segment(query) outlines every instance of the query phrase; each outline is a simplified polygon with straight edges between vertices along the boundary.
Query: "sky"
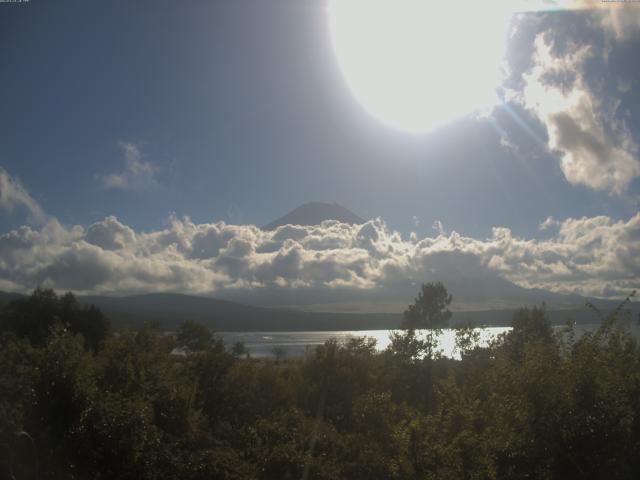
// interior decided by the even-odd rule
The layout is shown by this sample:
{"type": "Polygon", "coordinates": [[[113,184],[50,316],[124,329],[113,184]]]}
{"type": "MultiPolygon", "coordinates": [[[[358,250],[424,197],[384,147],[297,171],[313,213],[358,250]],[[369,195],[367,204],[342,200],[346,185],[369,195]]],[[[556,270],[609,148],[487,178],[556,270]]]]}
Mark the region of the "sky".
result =
{"type": "MultiPolygon", "coordinates": [[[[509,20],[496,104],[480,112],[470,112],[423,132],[405,132],[372,115],[346,77],[330,32],[330,7],[325,1],[86,1],[0,3],[0,290],[28,291],[38,284],[85,293],[117,294],[157,290],[214,295],[233,290],[374,290],[410,280],[414,283],[452,269],[470,278],[482,274],[524,287],[617,298],[640,285],[640,61],[640,6],[579,2],[543,2],[544,9],[529,2],[509,20]],[[336,202],[373,221],[362,227],[331,225],[266,233],[257,228],[308,201],[336,202]]],[[[427,49],[418,59],[434,75],[431,59],[444,52],[447,62],[435,74],[463,91],[475,81],[465,53],[474,43],[460,28],[456,43],[427,49]]],[[[458,18],[445,17],[452,30],[470,20],[461,7],[458,18]]],[[[474,21],[473,28],[491,28],[490,12],[474,21]]],[[[380,35],[398,36],[402,30],[385,30],[380,35]]]]}

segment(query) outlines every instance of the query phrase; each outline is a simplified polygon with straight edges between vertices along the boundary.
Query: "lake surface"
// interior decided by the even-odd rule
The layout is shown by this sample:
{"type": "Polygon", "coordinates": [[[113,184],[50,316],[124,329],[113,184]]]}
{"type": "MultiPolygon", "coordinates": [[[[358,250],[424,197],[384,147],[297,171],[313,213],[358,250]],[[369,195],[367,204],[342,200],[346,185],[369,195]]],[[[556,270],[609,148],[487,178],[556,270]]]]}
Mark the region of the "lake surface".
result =
{"type": "MultiPolygon", "coordinates": [[[[286,357],[303,357],[307,351],[325,343],[329,339],[334,338],[341,342],[345,342],[354,337],[367,337],[375,339],[377,350],[382,351],[390,344],[389,336],[392,330],[364,330],[362,331],[319,331],[297,332],[221,332],[217,333],[229,347],[236,342],[241,341],[249,351],[252,357],[259,358],[275,356],[275,350],[280,350],[286,357]]],[[[454,350],[455,330],[446,329],[439,339],[439,344],[445,356],[456,357],[454,350]]],[[[483,329],[479,329],[481,333],[481,344],[486,345],[493,337],[511,329],[502,327],[494,327],[483,329]]]]}
{"type": "MultiPolygon", "coordinates": [[[[390,342],[389,337],[392,330],[341,331],[271,332],[221,332],[217,333],[230,348],[237,341],[243,342],[253,358],[273,357],[278,350],[288,357],[302,357],[308,351],[323,343],[329,339],[334,338],[341,342],[345,342],[354,337],[368,337],[376,339],[376,345],[378,352],[386,349],[390,342]]],[[[445,329],[439,339],[439,347],[444,355],[451,358],[459,358],[459,354],[455,350],[455,329],[445,329]]],[[[480,334],[480,345],[485,346],[498,335],[510,331],[511,327],[488,327],[477,329],[480,334]]],[[[575,329],[578,336],[587,331],[595,331],[600,324],[577,325],[575,329]]],[[[640,325],[631,325],[630,329],[636,338],[640,338],[640,325]]],[[[560,329],[565,327],[559,326],[553,328],[560,329]]]]}

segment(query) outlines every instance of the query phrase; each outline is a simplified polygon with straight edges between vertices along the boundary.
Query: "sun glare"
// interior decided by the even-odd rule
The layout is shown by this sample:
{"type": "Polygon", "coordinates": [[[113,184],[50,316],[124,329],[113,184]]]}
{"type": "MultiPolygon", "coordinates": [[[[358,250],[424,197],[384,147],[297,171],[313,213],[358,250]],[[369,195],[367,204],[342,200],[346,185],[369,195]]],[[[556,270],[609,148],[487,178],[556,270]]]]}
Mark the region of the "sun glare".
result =
{"type": "Polygon", "coordinates": [[[335,53],[346,82],[363,107],[382,122],[394,128],[410,132],[426,132],[476,110],[489,108],[497,102],[496,89],[501,81],[501,65],[504,53],[507,30],[512,11],[504,1],[496,0],[489,2],[472,1],[382,0],[329,0],[329,27],[335,53]]]}

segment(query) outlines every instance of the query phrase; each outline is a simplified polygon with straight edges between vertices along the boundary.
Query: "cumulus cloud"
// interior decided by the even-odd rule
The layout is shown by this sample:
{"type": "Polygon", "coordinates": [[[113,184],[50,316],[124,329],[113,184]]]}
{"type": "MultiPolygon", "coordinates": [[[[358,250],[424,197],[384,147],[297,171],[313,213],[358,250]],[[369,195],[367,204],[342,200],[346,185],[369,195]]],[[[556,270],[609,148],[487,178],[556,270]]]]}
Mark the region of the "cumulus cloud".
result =
{"type": "Polygon", "coordinates": [[[336,298],[344,291],[382,291],[408,287],[412,290],[421,281],[468,279],[481,289],[492,282],[504,287],[513,282],[519,286],[543,288],[558,292],[606,296],[624,295],[638,286],[640,277],[640,213],[626,221],[614,221],[609,216],[555,221],[558,229],[554,238],[543,240],[517,238],[508,228],[495,228],[490,238],[478,239],[441,231],[434,237],[404,239],[379,219],[358,226],[328,220],[317,226],[283,226],[273,231],[264,231],[252,225],[230,225],[225,223],[197,224],[188,219],[172,217],[165,228],[150,232],[137,232],[111,216],[86,228],[78,226],[67,228],[52,220],[39,229],[25,226],[0,236],[0,284],[26,291],[39,284],[84,293],[123,293],[161,291],[220,295],[230,291],[275,291],[325,292],[336,298]]]}
{"type": "Polygon", "coordinates": [[[513,97],[537,117],[546,127],[548,134],[548,148],[559,155],[561,169],[569,183],[585,185],[593,189],[619,194],[624,192],[632,180],[640,175],[639,149],[624,119],[618,115],[615,106],[619,104],[615,99],[605,98],[601,92],[595,92],[586,80],[585,65],[596,53],[593,46],[568,43],[568,47],[562,51],[556,48],[552,32],[539,33],[535,40],[532,66],[523,76],[524,88],[513,97]]]}
{"type": "Polygon", "coordinates": [[[29,215],[29,220],[33,223],[41,223],[45,220],[46,216],[43,210],[37,201],[33,198],[22,184],[19,179],[10,175],[0,166],[0,209],[11,212],[20,207],[25,208],[29,215]]]}
{"type": "Polygon", "coordinates": [[[591,9],[596,24],[602,28],[609,37],[619,42],[628,40],[631,36],[640,31],[640,6],[635,2],[626,2],[622,1],[614,2],[605,2],[601,0],[581,0],[578,4],[579,7],[591,9]]]}
{"type": "Polygon", "coordinates": [[[600,0],[521,0],[521,10],[528,11],[569,10],[579,10],[588,11],[594,21],[595,25],[603,29],[606,34],[617,41],[624,41],[631,37],[636,31],[640,30],[640,7],[632,0],[616,0],[612,1],[600,0]]]}
{"type": "Polygon", "coordinates": [[[554,227],[558,227],[561,223],[552,216],[548,216],[539,226],[539,230],[544,231],[554,227]]]}
{"type": "Polygon", "coordinates": [[[101,181],[104,187],[110,189],[133,190],[144,190],[157,184],[156,175],[160,169],[152,163],[144,160],[139,144],[131,142],[118,142],[119,147],[123,153],[125,163],[124,170],[118,173],[103,175],[98,177],[101,181]]]}

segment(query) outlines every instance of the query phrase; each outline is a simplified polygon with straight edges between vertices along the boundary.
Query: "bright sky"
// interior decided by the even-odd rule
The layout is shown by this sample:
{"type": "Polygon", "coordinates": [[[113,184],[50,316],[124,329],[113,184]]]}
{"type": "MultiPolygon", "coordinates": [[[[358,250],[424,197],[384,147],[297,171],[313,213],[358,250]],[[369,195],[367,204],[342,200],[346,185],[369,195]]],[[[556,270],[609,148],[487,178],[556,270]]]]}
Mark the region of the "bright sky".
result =
{"type": "MultiPolygon", "coordinates": [[[[392,97],[380,96],[394,75],[367,85],[368,71],[352,63],[365,57],[338,44],[325,1],[221,1],[49,2],[35,0],[0,5],[0,235],[0,289],[26,289],[39,282],[80,291],[114,291],[123,274],[132,290],[161,289],[213,293],[223,288],[251,288],[256,285],[293,285],[294,274],[283,266],[266,273],[265,258],[248,260],[248,252],[289,247],[243,233],[245,266],[236,271],[214,256],[199,264],[179,248],[193,249],[194,238],[172,233],[179,261],[149,239],[116,259],[117,250],[85,238],[90,225],[120,225],[138,237],[169,232],[188,215],[195,231],[212,222],[262,225],[307,201],[338,202],[365,218],[382,217],[389,246],[401,238],[395,249],[416,252],[416,241],[446,233],[448,249],[457,249],[450,233],[456,231],[481,267],[522,286],[539,286],[563,292],[617,294],[639,282],[640,245],[640,153],[640,6],[517,13],[506,27],[502,77],[491,96],[498,99],[480,114],[472,114],[480,97],[473,92],[490,77],[484,68],[496,55],[482,56],[495,41],[478,40],[496,21],[492,11],[447,10],[426,22],[386,29],[374,46],[368,66],[386,71],[418,70],[406,91],[431,80],[430,88],[417,89],[415,105],[427,106],[428,115],[411,109],[412,97],[403,92],[400,116],[385,116],[380,109],[395,108],[392,97]],[[621,255],[594,250],[575,230],[579,220],[584,231],[601,232],[600,245],[621,240],[612,231],[628,240],[621,255]],[[406,30],[430,45],[404,61],[384,47],[404,45],[398,38],[406,30]],[[522,244],[501,250],[495,228],[505,229],[522,244]],[[40,259],[25,238],[23,225],[40,236],[40,259]],[[166,256],[155,267],[146,252],[162,250],[166,256]],[[112,262],[131,265],[139,260],[139,270],[123,273],[112,262]],[[88,282],[85,270],[95,272],[94,260],[104,271],[88,282]],[[604,278],[612,281],[612,292],[593,286],[604,278]],[[102,252],[79,253],[87,244],[101,247],[102,252]],[[427,128],[401,128],[416,119],[427,128]],[[464,104],[453,107],[447,98],[465,98],[464,104]],[[348,76],[355,67],[366,83],[348,76]],[[42,233],[56,221],[58,234],[42,233]],[[150,273],[162,270],[161,282],[150,273]],[[579,258],[586,255],[591,270],[579,258]]],[[[353,257],[331,259],[341,273],[328,267],[302,283],[307,286],[370,288],[392,281],[374,251],[365,249],[370,257],[354,268],[353,257]]],[[[348,36],[351,28],[342,22],[339,36],[348,36]]],[[[110,242],[130,235],[111,232],[110,242]]],[[[420,279],[422,270],[406,274],[420,279]]]]}

